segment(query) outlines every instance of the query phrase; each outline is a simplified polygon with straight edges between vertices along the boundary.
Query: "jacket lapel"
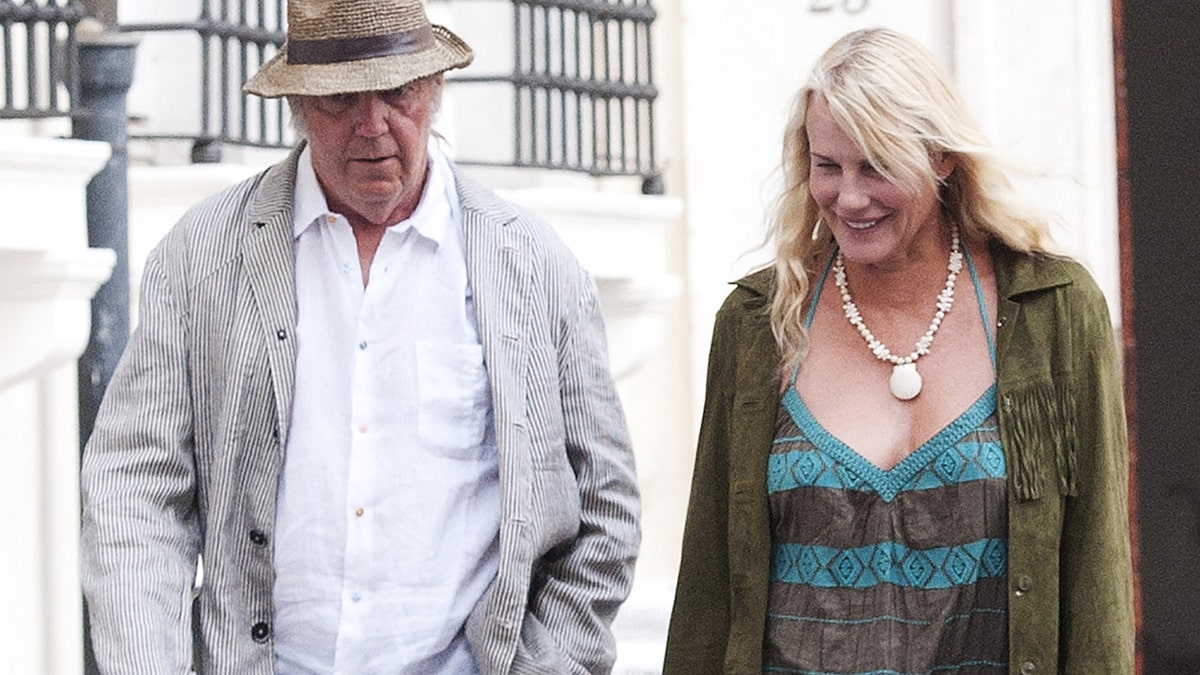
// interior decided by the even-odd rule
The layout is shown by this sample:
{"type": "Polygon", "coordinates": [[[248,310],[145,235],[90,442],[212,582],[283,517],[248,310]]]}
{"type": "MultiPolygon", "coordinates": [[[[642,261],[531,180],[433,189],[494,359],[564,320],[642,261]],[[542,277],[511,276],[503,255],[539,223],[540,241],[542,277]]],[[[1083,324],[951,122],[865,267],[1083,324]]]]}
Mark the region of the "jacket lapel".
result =
{"type": "Polygon", "coordinates": [[[297,162],[302,148],[302,143],[282,162],[270,168],[263,176],[259,187],[252,193],[243,242],[242,261],[265,344],[276,404],[276,418],[281,448],[286,446],[294,388],[294,374],[296,354],[296,299],[295,294],[292,209],[297,162]]]}
{"type": "MultiPolygon", "coordinates": [[[[456,171],[456,182],[463,213],[463,237],[469,285],[472,295],[492,395],[493,415],[497,443],[501,458],[501,482],[510,486],[509,477],[518,474],[531,458],[514,456],[519,444],[509,433],[512,428],[523,424],[528,350],[525,334],[534,263],[529,236],[524,229],[519,211],[456,171]]],[[[517,505],[509,499],[505,507],[517,505]]],[[[524,516],[520,513],[512,513],[519,518],[524,516]]]]}
{"type": "Polygon", "coordinates": [[[762,619],[767,610],[769,584],[770,540],[769,509],[766,490],[768,457],[773,443],[780,398],[779,375],[780,354],[770,327],[769,300],[773,283],[773,270],[767,269],[743,278],[737,284],[755,293],[743,305],[738,333],[739,344],[734,387],[735,395],[731,417],[729,470],[730,482],[729,540],[731,579],[731,617],[734,626],[754,627],[745,644],[756,646],[741,656],[758,668],[762,640],[762,619]]]}
{"type": "Polygon", "coordinates": [[[1003,362],[1013,335],[1013,328],[1020,318],[1021,306],[1025,295],[1044,291],[1071,283],[1071,278],[1058,266],[1036,265],[1035,257],[1049,255],[1041,253],[1026,254],[1014,251],[996,241],[991,246],[999,303],[997,321],[997,363],[1003,362]]]}

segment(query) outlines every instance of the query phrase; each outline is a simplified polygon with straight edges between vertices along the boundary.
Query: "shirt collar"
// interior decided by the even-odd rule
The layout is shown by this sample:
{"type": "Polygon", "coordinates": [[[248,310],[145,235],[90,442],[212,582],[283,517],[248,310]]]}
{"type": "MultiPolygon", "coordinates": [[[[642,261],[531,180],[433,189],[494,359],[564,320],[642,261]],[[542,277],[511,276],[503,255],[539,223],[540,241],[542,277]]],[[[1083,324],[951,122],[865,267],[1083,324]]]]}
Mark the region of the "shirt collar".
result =
{"type": "MultiPolygon", "coordinates": [[[[417,207],[409,218],[389,226],[390,231],[402,231],[411,227],[420,235],[439,245],[443,240],[449,223],[461,221],[461,206],[458,195],[453,171],[448,160],[437,144],[435,139],[431,137],[427,146],[429,161],[425,186],[417,207]]],[[[293,221],[294,237],[298,238],[310,227],[334,214],[330,209],[316,176],[312,163],[311,146],[306,144],[298,160],[293,201],[293,221]]]]}

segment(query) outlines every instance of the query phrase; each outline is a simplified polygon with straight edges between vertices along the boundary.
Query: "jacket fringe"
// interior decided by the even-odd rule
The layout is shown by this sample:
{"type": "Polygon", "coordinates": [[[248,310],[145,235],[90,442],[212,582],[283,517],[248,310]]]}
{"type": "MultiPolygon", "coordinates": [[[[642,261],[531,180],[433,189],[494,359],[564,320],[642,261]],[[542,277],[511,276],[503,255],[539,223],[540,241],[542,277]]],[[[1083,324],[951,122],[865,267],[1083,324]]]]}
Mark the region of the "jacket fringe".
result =
{"type": "Polygon", "coordinates": [[[1033,387],[1006,395],[1002,405],[1008,423],[1005,438],[1005,450],[1010,460],[1014,489],[1017,497],[1022,501],[1035,500],[1041,497],[1049,467],[1043,465],[1050,460],[1049,449],[1054,448],[1054,465],[1060,494],[1073,497],[1077,492],[1077,461],[1075,418],[1076,403],[1072,391],[1060,386],[1047,387],[1033,387]]]}

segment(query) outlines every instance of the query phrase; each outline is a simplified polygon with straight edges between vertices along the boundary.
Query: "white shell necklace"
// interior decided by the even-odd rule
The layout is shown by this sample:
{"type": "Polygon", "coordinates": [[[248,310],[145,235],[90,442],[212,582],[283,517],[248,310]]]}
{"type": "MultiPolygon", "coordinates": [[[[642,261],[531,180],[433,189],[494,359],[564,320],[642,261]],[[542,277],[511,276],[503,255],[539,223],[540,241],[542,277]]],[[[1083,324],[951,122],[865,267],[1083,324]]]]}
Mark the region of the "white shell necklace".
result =
{"type": "Polygon", "coordinates": [[[852,299],[847,285],[843,254],[839,249],[832,269],[835,282],[841,294],[845,316],[861,335],[876,358],[893,364],[893,371],[889,381],[891,393],[899,400],[906,401],[915,398],[921,391],[923,384],[922,378],[916,369],[916,361],[922,356],[928,354],[936,333],[953,303],[955,281],[963,265],[963,255],[961,251],[959,229],[956,224],[952,226],[951,248],[947,267],[948,275],[944,288],[937,298],[936,311],[928,329],[917,341],[913,352],[903,357],[895,355],[871,333],[864,323],[857,307],[852,299]]]}

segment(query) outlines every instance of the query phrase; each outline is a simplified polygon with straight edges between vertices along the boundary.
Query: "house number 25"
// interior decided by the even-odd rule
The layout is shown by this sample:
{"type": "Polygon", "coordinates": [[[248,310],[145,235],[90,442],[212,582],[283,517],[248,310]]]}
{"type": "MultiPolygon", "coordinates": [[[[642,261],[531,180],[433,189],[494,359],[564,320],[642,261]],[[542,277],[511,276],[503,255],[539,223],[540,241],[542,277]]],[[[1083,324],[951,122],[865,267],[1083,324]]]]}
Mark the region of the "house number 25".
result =
{"type": "Polygon", "coordinates": [[[839,2],[836,0],[811,0],[810,8],[810,12],[817,13],[824,13],[833,11],[839,8],[847,14],[856,14],[862,12],[867,8],[869,0],[842,0],[839,2]]]}

